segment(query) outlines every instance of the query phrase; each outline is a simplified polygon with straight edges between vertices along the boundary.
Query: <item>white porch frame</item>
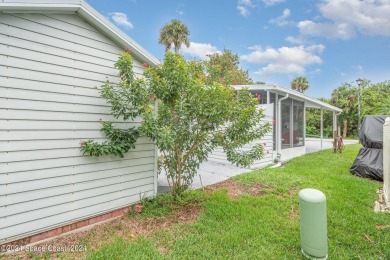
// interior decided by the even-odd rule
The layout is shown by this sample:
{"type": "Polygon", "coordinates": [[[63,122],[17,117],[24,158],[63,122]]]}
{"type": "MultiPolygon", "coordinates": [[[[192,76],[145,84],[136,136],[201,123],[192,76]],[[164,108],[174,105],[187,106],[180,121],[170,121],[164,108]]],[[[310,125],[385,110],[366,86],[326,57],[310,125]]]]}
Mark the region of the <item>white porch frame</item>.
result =
{"type": "Polygon", "coordinates": [[[321,113],[320,117],[320,128],[321,150],[323,149],[323,110],[333,111],[333,136],[337,130],[337,115],[341,113],[342,109],[331,105],[327,103],[311,97],[297,91],[276,85],[269,85],[264,84],[260,85],[238,85],[231,86],[238,90],[245,88],[251,91],[259,90],[263,90],[267,92],[267,102],[269,105],[270,99],[270,93],[275,93],[276,113],[276,137],[276,147],[277,155],[279,155],[281,150],[281,142],[280,119],[281,115],[280,108],[279,104],[281,100],[288,98],[292,98],[304,102],[304,138],[306,138],[306,108],[313,108],[320,109],[321,113]]]}

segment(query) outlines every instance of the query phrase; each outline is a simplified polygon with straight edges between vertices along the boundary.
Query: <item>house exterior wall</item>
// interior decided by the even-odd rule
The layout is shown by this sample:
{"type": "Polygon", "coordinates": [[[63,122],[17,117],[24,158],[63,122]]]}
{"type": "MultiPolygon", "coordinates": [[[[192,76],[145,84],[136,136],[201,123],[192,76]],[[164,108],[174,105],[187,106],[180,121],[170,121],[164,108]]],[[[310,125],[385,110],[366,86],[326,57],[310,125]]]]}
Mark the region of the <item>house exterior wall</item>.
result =
{"type": "MultiPolygon", "coordinates": [[[[264,153],[265,151],[264,157],[260,160],[254,162],[250,167],[252,169],[258,169],[266,166],[273,163],[273,131],[271,128],[271,131],[264,135],[264,137],[249,144],[248,144],[241,149],[245,150],[249,150],[254,144],[262,143],[264,147],[264,153]]],[[[226,155],[222,148],[217,148],[214,152],[209,155],[208,160],[220,163],[231,164],[227,159],[226,155]]],[[[274,127],[273,122],[273,114],[274,104],[268,104],[266,105],[260,105],[259,107],[264,110],[265,117],[263,118],[263,122],[267,122],[271,123],[272,127],[274,127]]]]}
{"type": "MultiPolygon", "coordinates": [[[[119,52],[123,50],[76,14],[0,14],[0,244],[123,208],[139,201],[141,197],[155,196],[157,184],[155,168],[156,156],[154,144],[148,139],[140,138],[136,145],[136,149],[126,154],[124,159],[112,156],[98,158],[81,155],[79,148],[82,140],[94,139],[98,141],[106,140],[100,131],[102,121],[114,121],[116,126],[125,128],[139,124],[139,120],[124,123],[114,119],[110,114],[110,108],[100,96],[99,88],[107,80],[118,83],[117,72],[113,67],[119,52]]],[[[141,61],[134,60],[134,72],[141,77],[143,69],[141,61]]]]}

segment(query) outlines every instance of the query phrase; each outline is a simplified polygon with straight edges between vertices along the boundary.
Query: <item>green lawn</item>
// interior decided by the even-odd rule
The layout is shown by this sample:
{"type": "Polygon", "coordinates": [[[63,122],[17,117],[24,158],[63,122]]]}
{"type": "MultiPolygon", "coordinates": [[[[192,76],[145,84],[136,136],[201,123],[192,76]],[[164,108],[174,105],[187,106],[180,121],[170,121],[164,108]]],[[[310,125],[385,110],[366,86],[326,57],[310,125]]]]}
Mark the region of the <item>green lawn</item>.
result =
{"type": "MultiPolygon", "coordinates": [[[[374,213],[372,209],[377,196],[376,191],[382,184],[353,176],[347,171],[354,160],[360,145],[346,146],[344,154],[334,154],[329,150],[310,154],[297,158],[280,168],[259,170],[233,178],[247,185],[259,183],[273,188],[265,189],[263,195],[256,197],[245,195],[237,199],[228,198],[226,189],[209,194],[199,191],[189,193],[186,198],[202,199],[203,212],[195,223],[176,226],[172,229],[158,231],[152,236],[129,239],[118,238],[113,242],[89,252],[88,259],[301,259],[300,246],[298,206],[297,192],[303,188],[315,188],[324,192],[327,197],[329,254],[329,259],[390,259],[390,229],[377,229],[376,225],[390,225],[390,214],[374,213]]],[[[145,210],[145,214],[164,213],[164,210],[158,208],[159,203],[155,203],[145,210]]]]}
{"type": "Polygon", "coordinates": [[[190,191],[181,202],[175,203],[166,196],[160,197],[146,205],[144,212],[141,216],[131,215],[120,223],[115,223],[99,228],[106,232],[105,237],[98,236],[99,229],[95,228],[82,237],[81,243],[87,245],[88,253],[77,256],[71,253],[56,255],[60,258],[117,259],[303,259],[300,249],[298,203],[298,191],[303,188],[315,188],[324,192],[327,197],[328,223],[329,259],[390,259],[390,214],[372,212],[374,202],[377,198],[376,190],[381,187],[380,183],[352,176],[348,171],[359,149],[359,145],[346,146],[344,154],[333,154],[331,150],[309,154],[295,159],[279,169],[263,169],[235,177],[233,183],[239,182],[246,187],[263,187],[261,194],[254,196],[245,193],[233,199],[226,188],[213,191],[190,191]],[[170,216],[172,209],[188,211],[197,207],[201,208],[200,214],[197,220],[184,223],[180,219],[171,228],[159,228],[155,231],[134,236],[131,229],[126,227],[126,223],[143,223],[146,229],[152,225],[158,225],[177,216],[170,216]],[[96,240],[104,242],[102,246],[96,244],[96,240]]]}

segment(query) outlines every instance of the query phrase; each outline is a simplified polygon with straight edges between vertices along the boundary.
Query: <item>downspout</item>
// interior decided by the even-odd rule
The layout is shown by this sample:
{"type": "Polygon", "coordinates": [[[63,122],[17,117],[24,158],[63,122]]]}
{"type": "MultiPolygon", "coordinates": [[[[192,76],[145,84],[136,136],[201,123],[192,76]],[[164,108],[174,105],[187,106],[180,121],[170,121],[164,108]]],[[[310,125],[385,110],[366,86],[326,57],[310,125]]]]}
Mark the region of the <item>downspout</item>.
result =
{"type": "Polygon", "coordinates": [[[289,96],[288,92],[284,97],[279,99],[278,102],[278,113],[277,118],[278,116],[277,123],[276,140],[277,148],[276,146],[277,160],[278,164],[282,163],[281,162],[281,148],[282,144],[281,140],[282,136],[281,132],[282,128],[281,123],[281,102],[289,97],[289,96]]]}

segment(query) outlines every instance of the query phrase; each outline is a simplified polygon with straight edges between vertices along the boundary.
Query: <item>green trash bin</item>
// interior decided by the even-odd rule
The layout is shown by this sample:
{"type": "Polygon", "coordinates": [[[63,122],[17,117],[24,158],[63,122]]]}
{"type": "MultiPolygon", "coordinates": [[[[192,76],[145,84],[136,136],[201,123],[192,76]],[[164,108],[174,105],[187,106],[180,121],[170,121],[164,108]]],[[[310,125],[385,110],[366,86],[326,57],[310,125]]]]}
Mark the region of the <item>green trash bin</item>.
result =
{"type": "Polygon", "coordinates": [[[326,203],[326,197],[321,191],[309,188],[308,189],[304,189],[299,192],[299,203],[300,221],[301,231],[300,229],[302,253],[307,257],[311,259],[327,259],[328,255],[327,230],[326,203]]]}

